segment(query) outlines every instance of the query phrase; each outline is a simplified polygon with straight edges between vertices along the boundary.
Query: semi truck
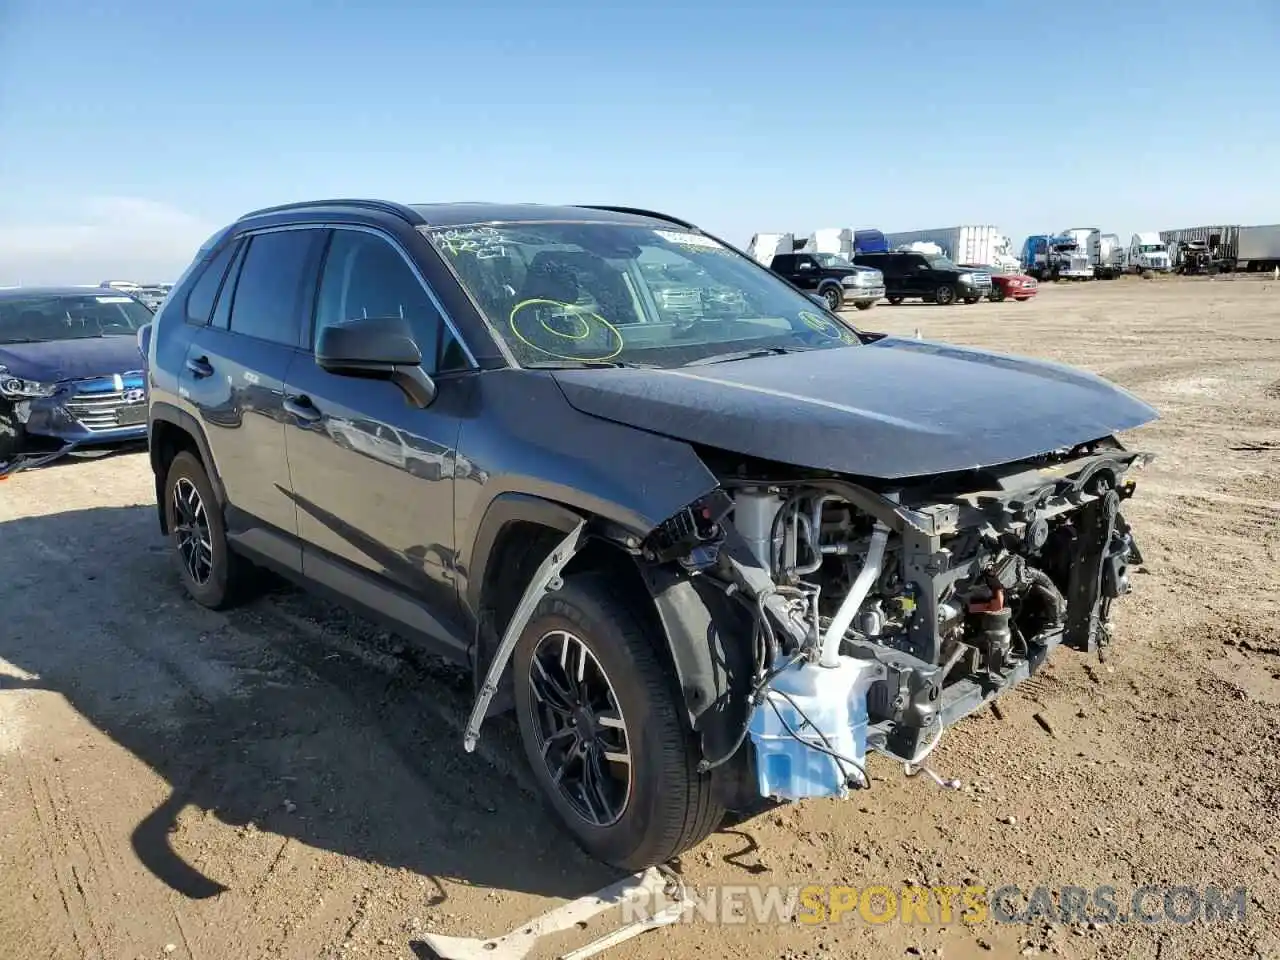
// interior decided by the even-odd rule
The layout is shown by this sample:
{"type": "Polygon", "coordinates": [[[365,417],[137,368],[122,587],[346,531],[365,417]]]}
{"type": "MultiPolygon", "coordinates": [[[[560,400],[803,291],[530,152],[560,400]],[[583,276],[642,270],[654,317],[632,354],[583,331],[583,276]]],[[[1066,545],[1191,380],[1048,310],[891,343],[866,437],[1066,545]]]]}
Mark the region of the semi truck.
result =
{"type": "Polygon", "coordinates": [[[854,230],[854,246],[855,254],[864,253],[881,253],[888,252],[889,248],[884,235],[880,230],[874,229],[854,230]]]}
{"type": "Polygon", "coordinates": [[[1168,246],[1204,243],[1213,267],[1222,273],[1235,270],[1252,271],[1271,271],[1280,265],[1280,224],[1267,225],[1213,225],[1162,231],[1160,237],[1168,246]]]}
{"type": "Polygon", "coordinates": [[[1056,281],[1064,279],[1082,280],[1094,278],[1094,271],[1087,247],[1082,249],[1076,236],[1068,234],[1041,234],[1029,236],[1023,244],[1021,259],[1021,267],[1024,272],[1040,281],[1056,281]]]}
{"type": "Polygon", "coordinates": [[[1134,273],[1157,272],[1170,272],[1171,264],[1168,246],[1158,232],[1139,232],[1133,234],[1128,249],[1126,262],[1129,269],[1134,273]]]}
{"type": "Polygon", "coordinates": [[[1018,269],[1019,261],[1011,252],[1011,241],[994,225],[965,225],[885,234],[884,239],[889,250],[904,248],[913,243],[934,243],[955,263],[989,265],[1003,272],[1009,272],[1018,269]]]}
{"type": "Polygon", "coordinates": [[[1124,272],[1125,264],[1125,249],[1118,235],[1110,233],[1100,235],[1097,239],[1097,255],[1093,262],[1096,279],[1115,279],[1124,272]]]}

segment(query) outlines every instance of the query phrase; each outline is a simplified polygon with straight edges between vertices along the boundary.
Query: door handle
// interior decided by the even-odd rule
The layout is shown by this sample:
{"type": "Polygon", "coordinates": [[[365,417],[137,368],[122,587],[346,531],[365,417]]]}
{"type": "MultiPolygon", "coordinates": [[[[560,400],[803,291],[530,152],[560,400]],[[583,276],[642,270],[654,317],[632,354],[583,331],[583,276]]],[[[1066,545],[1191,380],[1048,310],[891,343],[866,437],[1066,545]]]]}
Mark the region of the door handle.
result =
{"type": "Polygon", "coordinates": [[[286,412],[303,422],[316,422],[323,416],[308,397],[304,396],[286,396],[283,402],[283,407],[286,412]]]}
{"type": "Polygon", "coordinates": [[[205,378],[213,375],[214,369],[205,355],[197,358],[188,358],[186,362],[186,368],[197,378],[205,378]]]}

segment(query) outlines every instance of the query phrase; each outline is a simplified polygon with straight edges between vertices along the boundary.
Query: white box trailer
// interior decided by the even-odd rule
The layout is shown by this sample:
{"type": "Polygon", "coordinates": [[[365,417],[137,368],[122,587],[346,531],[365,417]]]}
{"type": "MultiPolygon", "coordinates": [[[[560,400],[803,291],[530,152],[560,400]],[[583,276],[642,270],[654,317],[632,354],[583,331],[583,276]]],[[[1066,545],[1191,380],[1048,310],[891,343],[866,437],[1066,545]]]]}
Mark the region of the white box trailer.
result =
{"type": "Polygon", "coordinates": [[[811,234],[804,249],[809,252],[814,252],[834,254],[851,260],[854,254],[854,240],[852,228],[822,228],[811,234]]]}
{"type": "Polygon", "coordinates": [[[1236,262],[1237,268],[1243,270],[1271,270],[1280,265],[1280,224],[1273,225],[1241,226],[1238,232],[1236,262]]]}
{"type": "Polygon", "coordinates": [[[764,266],[769,267],[776,255],[793,253],[795,246],[793,233],[772,233],[766,232],[753,235],[747,249],[749,255],[764,266]]]}
{"type": "Polygon", "coordinates": [[[890,233],[885,234],[886,242],[891,250],[906,246],[913,243],[933,243],[938,245],[953,262],[960,264],[974,264],[1000,266],[1009,254],[1009,239],[994,225],[965,225],[959,226],[890,233]]]}

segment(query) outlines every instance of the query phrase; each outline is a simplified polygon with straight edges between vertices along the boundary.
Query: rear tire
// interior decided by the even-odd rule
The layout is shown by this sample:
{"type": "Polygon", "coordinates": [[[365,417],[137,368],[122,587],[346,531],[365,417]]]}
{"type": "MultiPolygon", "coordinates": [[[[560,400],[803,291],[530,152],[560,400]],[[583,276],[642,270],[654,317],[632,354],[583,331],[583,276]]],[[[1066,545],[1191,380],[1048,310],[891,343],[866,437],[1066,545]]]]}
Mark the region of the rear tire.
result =
{"type": "Polygon", "coordinates": [[[700,750],[687,722],[677,683],[660,650],[666,645],[656,626],[602,574],[580,574],[566,578],[561,589],[544,597],[517,643],[512,660],[516,713],[527,758],[549,805],[574,840],[593,857],[630,872],[666,862],[707,837],[723,819],[724,809],[713,797],[711,775],[698,773],[700,750]]]}
{"type": "Polygon", "coordinates": [[[904,297],[897,295],[891,295],[886,298],[888,303],[895,306],[902,304],[904,300],[904,297]]]}
{"type": "Polygon", "coordinates": [[[223,609],[234,606],[245,599],[252,567],[247,560],[231,552],[227,543],[224,518],[206,471],[200,459],[188,451],[181,451],[173,459],[166,475],[164,508],[170,540],[184,588],[195,601],[212,609],[223,609]]]}

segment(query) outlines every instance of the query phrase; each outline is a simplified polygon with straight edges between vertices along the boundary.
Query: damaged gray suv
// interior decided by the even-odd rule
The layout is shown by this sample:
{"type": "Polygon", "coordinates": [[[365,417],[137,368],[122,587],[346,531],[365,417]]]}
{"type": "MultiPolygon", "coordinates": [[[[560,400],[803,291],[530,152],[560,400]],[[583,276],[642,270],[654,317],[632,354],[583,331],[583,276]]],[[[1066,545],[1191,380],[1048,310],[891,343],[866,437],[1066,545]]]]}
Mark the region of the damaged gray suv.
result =
{"type": "Polygon", "coordinates": [[[1112,640],[1109,613],[1139,555],[1121,508],[1147,455],[1126,450],[1115,434],[1154,419],[1153,409],[1098,377],[1054,364],[857,330],[738,251],[686,222],[644,210],[591,206],[405,205],[364,199],[288,204],[247,215],[209,239],[139,340],[147,359],[150,449],[161,527],[171,540],[187,592],[205,606],[224,607],[247,595],[264,566],[338,599],[470,669],[476,698],[460,747],[473,750],[485,719],[513,710],[532,768],[566,829],[594,856],[631,870],[667,860],[714,831],[727,811],[866,787],[869,753],[920,766],[949,726],[1037,671],[1057,644],[1101,652],[1112,640]],[[681,276],[681,311],[664,310],[663,277],[681,276]]]}

